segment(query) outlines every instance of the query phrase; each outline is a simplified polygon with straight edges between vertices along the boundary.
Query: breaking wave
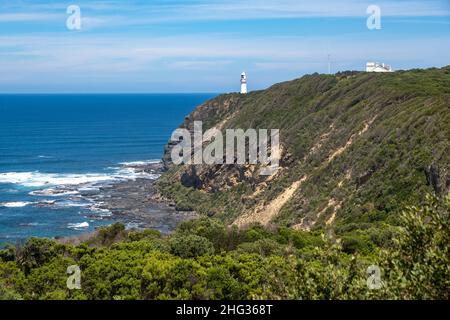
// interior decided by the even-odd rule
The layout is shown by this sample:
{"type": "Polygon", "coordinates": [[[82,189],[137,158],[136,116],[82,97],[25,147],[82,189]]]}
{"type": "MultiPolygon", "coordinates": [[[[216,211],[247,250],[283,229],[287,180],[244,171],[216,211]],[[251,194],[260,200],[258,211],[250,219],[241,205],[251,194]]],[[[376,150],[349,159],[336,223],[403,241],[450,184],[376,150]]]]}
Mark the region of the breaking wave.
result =
{"type": "MultiPolygon", "coordinates": [[[[56,207],[85,207],[90,211],[95,213],[102,217],[107,217],[113,215],[110,211],[101,207],[101,203],[94,204],[89,202],[89,196],[98,193],[103,186],[107,186],[117,182],[138,179],[149,179],[153,180],[157,179],[160,175],[155,173],[145,171],[145,165],[161,162],[158,160],[144,160],[146,161],[125,162],[120,164],[120,167],[113,168],[109,168],[110,172],[104,173],[88,173],[84,174],[72,173],[63,173],[59,174],[55,173],[29,172],[10,172],[0,173],[0,184],[13,184],[21,187],[30,188],[28,195],[41,198],[35,202],[24,201],[10,202],[0,202],[0,207],[19,208],[30,205],[56,207]],[[48,200],[49,197],[56,200],[48,200]]],[[[82,227],[73,225],[69,228],[80,228],[82,227]]]]}
{"type": "Polygon", "coordinates": [[[0,207],[17,208],[19,208],[27,206],[33,203],[31,202],[24,202],[20,201],[18,202],[4,202],[0,203],[0,207]]]}
{"type": "Polygon", "coordinates": [[[69,223],[67,226],[67,228],[72,229],[82,229],[87,228],[89,227],[89,223],[87,222],[84,222],[80,223],[69,223]]]}

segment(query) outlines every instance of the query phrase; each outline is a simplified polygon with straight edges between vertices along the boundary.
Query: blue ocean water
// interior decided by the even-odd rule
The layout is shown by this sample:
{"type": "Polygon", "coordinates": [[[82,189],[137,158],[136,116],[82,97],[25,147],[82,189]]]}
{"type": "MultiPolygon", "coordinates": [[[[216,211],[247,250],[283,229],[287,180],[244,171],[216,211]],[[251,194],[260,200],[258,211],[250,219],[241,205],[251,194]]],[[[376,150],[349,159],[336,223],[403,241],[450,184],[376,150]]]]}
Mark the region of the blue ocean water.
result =
{"type": "Polygon", "coordinates": [[[164,146],[173,131],[193,108],[213,96],[212,94],[186,94],[100,95],[0,95],[0,244],[22,241],[30,236],[49,237],[74,235],[92,230],[99,225],[112,223],[110,214],[77,196],[80,188],[90,189],[118,177],[122,179],[133,178],[135,173],[122,167],[124,163],[157,160],[161,158],[164,146]]]}

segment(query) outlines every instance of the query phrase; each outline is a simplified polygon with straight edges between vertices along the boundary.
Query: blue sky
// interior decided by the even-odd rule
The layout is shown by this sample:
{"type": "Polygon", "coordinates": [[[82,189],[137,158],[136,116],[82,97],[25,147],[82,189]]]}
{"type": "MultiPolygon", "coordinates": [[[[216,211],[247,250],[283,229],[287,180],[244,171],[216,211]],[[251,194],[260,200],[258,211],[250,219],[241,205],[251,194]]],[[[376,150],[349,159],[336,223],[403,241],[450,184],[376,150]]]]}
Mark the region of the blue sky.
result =
{"type": "Polygon", "coordinates": [[[54,92],[58,93],[75,92],[85,93],[100,92],[228,92],[239,90],[239,75],[244,69],[248,74],[250,90],[262,89],[274,83],[291,79],[313,72],[326,73],[328,69],[327,54],[331,56],[333,72],[344,70],[363,70],[366,61],[377,61],[389,63],[396,69],[439,67],[450,64],[450,0],[339,0],[209,0],[87,1],[83,0],[61,1],[16,1],[0,0],[0,92],[7,93],[34,92],[43,93],[54,92]],[[70,30],[66,28],[67,7],[72,4],[80,6],[82,22],[81,30],[70,30]],[[381,30],[369,30],[366,25],[368,15],[365,10],[371,3],[381,8],[381,30]]]}

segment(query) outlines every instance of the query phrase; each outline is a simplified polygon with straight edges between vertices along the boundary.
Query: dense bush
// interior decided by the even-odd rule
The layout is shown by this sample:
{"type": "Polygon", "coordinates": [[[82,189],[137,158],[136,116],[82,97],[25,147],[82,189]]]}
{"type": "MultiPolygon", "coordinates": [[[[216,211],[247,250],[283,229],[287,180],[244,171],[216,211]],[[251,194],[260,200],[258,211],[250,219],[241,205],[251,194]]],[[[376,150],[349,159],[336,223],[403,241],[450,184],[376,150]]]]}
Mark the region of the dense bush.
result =
{"type": "Polygon", "coordinates": [[[204,255],[213,254],[214,252],[214,248],[211,242],[207,238],[193,234],[191,235],[175,236],[170,239],[170,252],[174,255],[184,258],[193,258],[204,255]]]}
{"type": "Polygon", "coordinates": [[[22,247],[8,247],[0,252],[0,299],[366,299],[373,298],[404,299],[448,299],[450,290],[449,231],[450,197],[443,201],[430,197],[423,206],[407,208],[400,219],[402,227],[396,232],[391,246],[386,248],[371,247],[358,241],[366,241],[370,234],[380,232],[371,230],[365,239],[360,234],[356,245],[349,245],[349,239],[329,239],[317,233],[300,232],[285,228],[268,230],[256,225],[244,230],[227,227],[215,220],[203,219],[183,223],[175,233],[168,237],[162,237],[159,233],[151,231],[127,231],[117,225],[100,230],[95,237],[86,243],[74,246],[43,239],[31,239],[22,247]],[[370,265],[380,266],[382,286],[379,290],[370,290],[367,286],[366,268],[370,265]],[[81,290],[70,290],[66,287],[67,269],[71,265],[78,265],[81,270],[81,290]],[[112,243],[103,240],[119,234],[122,240],[112,243]]]}
{"type": "Polygon", "coordinates": [[[428,196],[426,204],[420,207],[414,206],[407,209],[401,217],[402,227],[398,236],[394,241],[394,249],[385,253],[382,266],[385,271],[386,283],[385,290],[390,297],[405,299],[442,299],[449,300],[450,294],[450,196],[440,202],[435,198],[428,196]]]}

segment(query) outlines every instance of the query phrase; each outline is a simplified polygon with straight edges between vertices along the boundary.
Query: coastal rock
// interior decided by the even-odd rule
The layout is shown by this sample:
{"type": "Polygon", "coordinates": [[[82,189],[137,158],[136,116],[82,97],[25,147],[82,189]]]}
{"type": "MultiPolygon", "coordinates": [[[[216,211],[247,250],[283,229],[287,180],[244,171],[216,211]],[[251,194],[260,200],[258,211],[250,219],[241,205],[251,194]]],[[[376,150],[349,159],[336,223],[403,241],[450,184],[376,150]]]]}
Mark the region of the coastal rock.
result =
{"type": "Polygon", "coordinates": [[[202,181],[197,174],[196,167],[194,166],[189,166],[187,170],[183,173],[182,173],[180,181],[186,187],[191,187],[196,189],[200,189],[202,186],[202,181]]]}

